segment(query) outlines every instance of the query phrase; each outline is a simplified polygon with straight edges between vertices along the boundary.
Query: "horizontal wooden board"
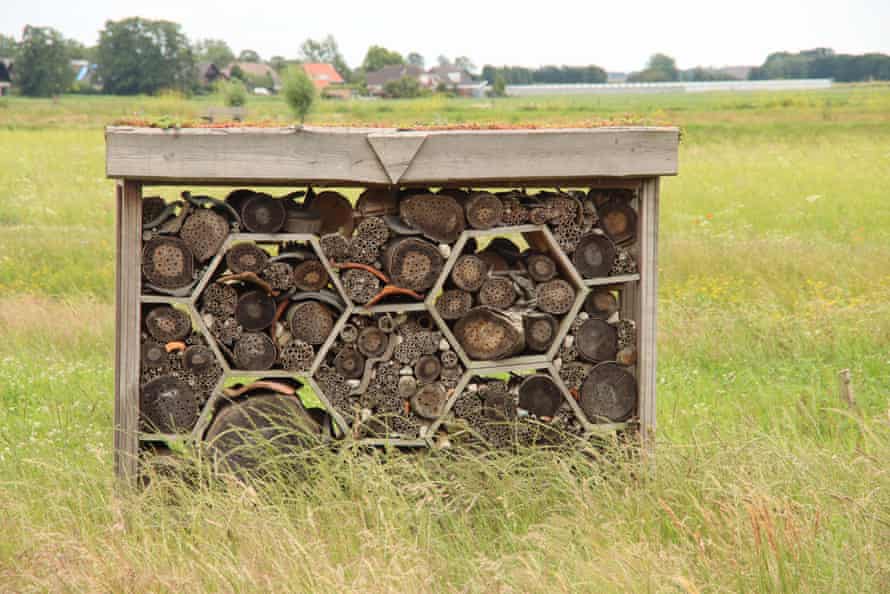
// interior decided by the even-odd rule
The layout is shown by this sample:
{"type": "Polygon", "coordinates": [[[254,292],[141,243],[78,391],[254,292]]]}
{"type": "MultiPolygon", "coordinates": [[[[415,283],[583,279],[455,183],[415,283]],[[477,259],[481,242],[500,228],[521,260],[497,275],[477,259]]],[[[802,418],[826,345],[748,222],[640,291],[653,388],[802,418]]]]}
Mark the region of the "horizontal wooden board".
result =
{"type": "Polygon", "coordinates": [[[109,126],[106,131],[107,157],[106,172],[109,177],[133,179],[151,183],[205,184],[247,183],[292,185],[306,183],[355,185],[418,184],[440,185],[473,182],[513,183],[571,179],[580,181],[601,177],[631,178],[676,174],[679,133],[677,128],[633,127],[614,127],[583,129],[402,131],[390,129],[307,127],[261,128],[208,128],[162,129],[109,126]],[[406,164],[400,156],[396,167],[390,162],[394,155],[413,155],[406,164]],[[401,141],[407,150],[398,152],[401,141]],[[385,145],[387,154],[377,154],[385,145]],[[425,139],[418,146],[418,135],[425,139]]]}

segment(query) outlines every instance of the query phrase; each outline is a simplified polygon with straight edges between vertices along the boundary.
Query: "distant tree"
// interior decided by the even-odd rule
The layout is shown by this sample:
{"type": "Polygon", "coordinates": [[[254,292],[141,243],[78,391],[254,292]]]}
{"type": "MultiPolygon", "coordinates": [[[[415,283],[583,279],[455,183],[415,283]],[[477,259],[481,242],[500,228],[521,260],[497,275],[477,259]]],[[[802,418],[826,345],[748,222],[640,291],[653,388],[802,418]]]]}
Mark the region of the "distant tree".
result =
{"type": "Polygon", "coordinates": [[[84,60],[95,61],[96,47],[88,47],[76,40],[72,39],[65,39],[64,43],[68,54],[69,59],[76,60],[84,60]]]}
{"type": "Polygon", "coordinates": [[[256,51],[249,49],[245,49],[240,52],[238,56],[238,61],[245,62],[253,63],[257,63],[261,62],[260,56],[256,51]]]}
{"type": "Polygon", "coordinates": [[[656,53],[650,57],[646,67],[643,71],[632,73],[628,78],[628,82],[660,82],[675,81],[679,80],[679,72],[676,66],[675,60],[671,57],[660,53],[656,53]]]}
{"type": "Polygon", "coordinates": [[[697,82],[712,81],[718,81],[737,80],[737,78],[724,71],[706,68],[698,66],[691,69],[680,72],[680,80],[697,82]]]}
{"type": "Polygon", "coordinates": [[[504,66],[499,68],[491,65],[487,65],[482,68],[481,78],[493,85],[496,80],[497,76],[502,76],[508,85],[518,85],[540,83],[601,83],[607,81],[607,75],[604,69],[594,65],[582,66],[545,66],[535,70],[529,68],[504,66]]]}
{"type": "Polygon", "coordinates": [[[425,68],[425,61],[424,57],[420,54],[416,52],[412,52],[407,55],[407,63],[411,65],[417,66],[421,68],[425,68]]]}
{"type": "Polygon", "coordinates": [[[19,50],[19,45],[15,38],[13,37],[0,34],[0,58],[15,58],[19,50]]]}
{"type": "Polygon", "coordinates": [[[379,70],[386,66],[404,64],[405,62],[400,53],[389,50],[381,46],[376,45],[372,45],[368,50],[362,64],[362,69],[366,72],[371,72],[379,70]]]}
{"type": "Polygon", "coordinates": [[[451,61],[450,60],[447,56],[443,55],[439,55],[437,58],[437,62],[440,67],[443,67],[451,65],[451,61]]]}
{"type": "Polygon", "coordinates": [[[220,69],[224,68],[235,60],[235,56],[231,48],[224,40],[216,39],[199,40],[195,45],[194,52],[197,61],[213,63],[220,69]]]}
{"type": "Polygon", "coordinates": [[[276,72],[281,73],[287,65],[288,61],[282,56],[276,55],[269,59],[268,63],[276,72]]]}
{"type": "Polygon", "coordinates": [[[217,91],[222,98],[225,105],[229,107],[238,107],[246,105],[248,98],[248,92],[243,82],[237,79],[233,79],[227,80],[223,79],[218,81],[216,87],[217,91]]]}
{"type": "Polygon", "coordinates": [[[817,48],[796,53],[778,52],[770,54],[762,65],[751,70],[749,80],[811,78],[831,78],[841,82],[850,82],[874,80],[890,80],[890,56],[876,53],[860,55],[838,54],[828,48],[817,48]]]}
{"type": "Polygon", "coordinates": [[[293,65],[288,68],[285,73],[282,89],[282,93],[286,102],[295,115],[303,124],[306,116],[314,104],[316,97],[316,90],[312,81],[301,66],[293,65]]]}
{"type": "Polygon", "coordinates": [[[65,40],[57,30],[47,27],[36,27],[27,25],[24,30],[15,68],[18,73],[18,84],[24,96],[49,96],[59,94],[67,90],[73,81],[74,74],[70,66],[70,60],[65,40]]]}
{"type": "Polygon", "coordinates": [[[396,80],[388,81],[384,86],[384,93],[387,97],[396,98],[411,98],[418,97],[423,93],[419,82],[416,78],[406,76],[396,80]]]}
{"type": "Polygon", "coordinates": [[[506,95],[506,78],[501,74],[499,73],[495,75],[494,81],[491,92],[493,96],[498,97],[502,97],[506,95]]]}
{"type": "Polygon", "coordinates": [[[351,72],[344,58],[339,49],[338,43],[332,35],[328,35],[323,39],[319,41],[310,38],[305,40],[300,48],[300,59],[305,62],[326,63],[332,64],[334,68],[344,79],[349,80],[351,76],[351,72]]]}
{"type": "Polygon", "coordinates": [[[193,52],[179,24],[162,20],[150,20],[137,17],[132,17],[118,21],[106,21],[104,28],[101,32],[97,54],[98,73],[106,93],[123,94],[155,93],[165,88],[189,92],[195,83],[194,69],[195,63],[193,52]]]}
{"type": "Polygon", "coordinates": [[[465,56],[460,56],[454,60],[454,66],[468,72],[472,72],[476,70],[476,66],[471,59],[465,56]]]}
{"type": "Polygon", "coordinates": [[[243,70],[238,64],[234,64],[229,71],[230,78],[239,80],[246,83],[247,76],[243,70]]]}

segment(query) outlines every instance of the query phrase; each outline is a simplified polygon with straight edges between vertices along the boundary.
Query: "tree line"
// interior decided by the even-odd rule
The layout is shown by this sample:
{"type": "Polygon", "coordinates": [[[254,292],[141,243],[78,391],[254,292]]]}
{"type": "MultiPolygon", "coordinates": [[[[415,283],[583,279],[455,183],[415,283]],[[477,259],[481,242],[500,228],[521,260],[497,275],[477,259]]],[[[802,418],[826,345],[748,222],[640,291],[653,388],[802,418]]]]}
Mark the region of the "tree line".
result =
{"type": "MultiPolygon", "coordinates": [[[[0,58],[14,59],[15,81],[20,93],[29,96],[48,96],[68,92],[95,92],[94,84],[76,81],[70,60],[81,59],[95,65],[95,78],[104,94],[153,94],[167,89],[189,93],[206,91],[197,77],[197,65],[205,61],[222,68],[234,62],[266,63],[279,74],[301,62],[331,63],[345,81],[361,92],[365,87],[365,75],[389,65],[410,65],[426,68],[424,57],[417,52],[403,54],[379,45],[369,47],[361,64],[353,69],[347,64],[334,37],[304,40],[295,57],[272,56],[265,60],[253,49],[245,49],[236,54],[223,39],[205,39],[191,42],[179,23],[134,17],[106,21],[95,46],[86,46],[49,27],[26,26],[20,40],[0,34],[0,58]]],[[[781,52],[770,54],[762,65],[751,69],[749,79],[802,78],[832,78],[838,81],[890,80],[890,56],[874,53],[862,55],[835,54],[831,49],[818,48],[797,53],[781,52]]],[[[503,94],[506,85],[577,83],[602,83],[607,81],[607,72],[599,66],[545,66],[538,68],[484,65],[479,75],[473,74],[477,68],[467,56],[452,59],[439,55],[438,66],[455,66],[492,85],[494,94],[503,94]]],[[[681,71],[670,56],[658,53],[652,56],[644,69],[627,76],[630,82],[727,80],[734,78],[726,72],[699,67],[681,71]]],[[[269,74],[260,77],[246,72],[235,66],[231,74],[251,87],[272,86],[269,74]]],[[[391,85],[393,94],[410,96],[420,91],[415,79],[391,85]]]]}

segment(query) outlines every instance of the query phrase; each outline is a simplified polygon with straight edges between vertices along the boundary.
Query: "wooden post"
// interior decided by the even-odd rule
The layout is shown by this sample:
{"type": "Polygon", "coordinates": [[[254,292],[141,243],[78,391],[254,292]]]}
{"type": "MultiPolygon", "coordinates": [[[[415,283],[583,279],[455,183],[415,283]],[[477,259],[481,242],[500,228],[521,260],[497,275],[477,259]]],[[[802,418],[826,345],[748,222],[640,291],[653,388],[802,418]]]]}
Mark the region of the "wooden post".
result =
{"type": "Polygon", "coordinates": [[[141,183],[129,180],[118,181],[116,188],[117,208],[116,243],[116,316],[114,442],[114,463],[116,476],[125,484],[131,485],[135,483],[137,470],[138,440],[140,356],[141,232],[141,183]]]}
{"type": "Polygon", "coordinates": [[[638,307],[637,319],[639,324],[639,371],[638,380],[640,392],[639,401],[639,413],[641,428],[641,436],[645,450],[652,451],[656,427],[656,355],[657,267],[658,210],[659,206],[659,178],[649,178],[643,183],[640,204],[640,252],[639,257],[640,279],[638,295],[634,296],[638,307]]]}

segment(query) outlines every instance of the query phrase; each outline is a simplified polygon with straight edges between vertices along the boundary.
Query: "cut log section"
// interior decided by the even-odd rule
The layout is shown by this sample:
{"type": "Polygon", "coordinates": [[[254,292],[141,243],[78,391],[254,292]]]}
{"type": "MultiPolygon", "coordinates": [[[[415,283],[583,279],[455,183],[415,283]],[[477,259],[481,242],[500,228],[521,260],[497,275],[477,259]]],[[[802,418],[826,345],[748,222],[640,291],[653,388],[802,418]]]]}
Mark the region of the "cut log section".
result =
{"type": "Polygon", "coordinates": [[[537,253],[531,253],[526,259],[526,266],[530,277],[537,282],[544,282],[549,281],[557,276],[558,270],[555,262],[549,255],[537,253]]]}
{"type": "Polygon", "coordinates": [[[433,420],[439,417],[444,413],[444,409],[447,401],[447,393],[444,387],[438,383],[432,383],[421,386],[412,397],[410,402],[411,410],[421,417],[426,419],[433,420]]]}
{"type": "Polygon", "coordinates": [[[356,209],[362,217],[372,217],[398,214],[398,202],[397,195],[391,190],[387,188],[368,188],[361,193],[356,204],[356,209]]]}
{"type": "Polygon", "coordinates": [[[555,382],[548,374],[535,374],[524,379],[518,388],[519,406],[539,418],[544,417],[553,417],[563,403],[563,394],[555,382]]]}
{"type": "Polygon", "coordinates": [[[436,246],[420,239],[408,237],[392,241],[387,245],[384,255],[384,267],[394,285],[419,292],[424,292],[433,286],[444,265],[444,258],[436,246]]]}
{"type": "Polygon", "coordinates": [[[552,344],[558,330],[558,322],[554,316],[547,314],[531,314],[524,317],[524,325],[527,344],[529,349],[536,352],[546,352],[552,344]]]}
{"type": "Polygon", "coordinates": [[[488,266],[485,261],[473,254],[464,254],[459,257],[455,263],[451,273],[451,280],[456,287],[465,291],[474,292],[479,290],[488,275],[488,266]]]}
{"type": "Polygon", "coordinates": [[[256,194],[255,191],[248,189],[236,189],[229,193],[224,200],[235,212],[241,215],[242,209],[245,202],[256,194]]]}
{"type": "Polygon", "coordinates": [[[151,309],[145,318],[145,325],[148,332],[154,339],[162,343],[184,340],[192,331],[191,317],[185,311],[169,306],[160,306],[151,309]]]}
{"type": "Polygon", "coordinates": [[[637,382],[633,375],[616,363],[606,362],[594,367],[582,385],[581,390],[580,406],[590,422],[598,422],[607,421],[614,422],[621,422],[627,420],[635,412],[637,401],[637,382]]]}
{"type": "Polygon", "coordinates": [[[192,429],[197,421],[200,410],[201,403],[199,395],[184,381],[172,375],[164,375],[148,382],[142,386],[140,393],[140,411],[143,426],[151,431],[172,434],[186,432],[192,429]]]}
{"type": "Polygon", "coordinates": [[[345,237],[351,236],[354,229],[353,209],[351,203],[343,196],[337,192],[331,191],[324,191],[314,197],[308,207],[308,211],[317,214],[321,220],[320,234],[339,233],[345,237]]]}
{"type": "Polygon", "coordinates": [[[442,368],[441,360],[434,355],[423,355],[418,360],[414,367],[414,374],[418,381],[425,384],[431,383],[435,381],[439,378],[442,368]]]}
{"type": "Polygon", "coordinates": [[[611,200],[599,207],[599,216],[601,225],[608,236],[617,244],[626,244],[631,242],[636,238],[637,218],[636,211],[632,208],[624,201],[615,200],[611,200]]]}
{"type": "Polygon", "coordinates": [[[608,276],[615,259],[616,251],[613,242],[605,236],[591,233],[581,238],[572,256],[572,260],[579,273],[585,278],[594,278],[608,276]]]}
{"type": "Polygon", "coordinates": [[[617,332],[613,326],[600,319],[590,318],[580,326],[575,335],[575,347],[580,357],[589,362],[614,361],[618,349],[617,332]]]}
{"type": "Polygon", "coordinates": [[[251,243],[240,243],[231,247],[226,254],[226,264],[231,272],[237,274],[245,272],[261,273],[268,261],[269,257],[267,252],[255,244],[251,243]]]}
{"type": "Polygon", "coordinates": [[[168,365],[168,354],[163,344],[152,340],[149,340],[142,343],[141,348],[141,361],[143,370],[148,369],[165,369],[168,365]]]}
{"type": "Polygon", "coordinates": [[[455,337],[469,357],[476,360],[499,360],[518,354],[525,349],[526,343],[522,321],[520,316],[496,310],[486,307],[478,307],[473,309],[466,315],[458,320],[454,328],[455,337]]]}
{"type": "Polygon", "coordinates": [[[271,368],[277,359],[277,351],[271,338],[264,333],[256,332],[244,333],[239,341],[234,346],[234,358],[238,369],[249,370],[266,370],[271,368]]]}
{"type": "Polygon", "coordinates": [[[201,345],[191,345],[184,351],[182,359],[183,368],[188,371],[196,375],[203,375],[211,373],[216,369],[216,360],[213,351],[208,347],[201,345]]]}
{"type": "Polygon", "coordinates": [[[584,311],[589,314],[592,318],[607,319],[614,313],[618,311],[618,301],[613,293],[607,290],[595,290],[586,297],[584,304],[584,311]]]}
{"type": "Polygon", "coordinates": [[[240,212],[243,225],[249,231],[256,233],[278,233],[283,227],[287,217],[287,213],[284,201],[276,199],[267,194],[258,193],[245,200],[240,212]]]}
{"type": "Polygon", "coordinates": [[[498,309],[507,309],[515,302],[517,295],[513,282],[509,278],[503,277],[491,277],[484,281],[478,293],[478,298],[481,305],[487,306],[498,309]]]}
{"type": "Polygon", "coordinates": [[[333,313],[327,306],[315,301],[306,301],[293,304],[288,311],[287,318],[293,337],[313,345],[322,344],[333,331],[335,320],[333,313]]]}
{"type": "Polygon", "coordinates": [[[536,288],[537,304],[539,309],[547,313],[559,315],[567,313],[570,310],[575,299],[575,290],[570,283],[562,279],[556,279],[540,284],[536,288]]]}
{"type": "Polygon", "coordinates": [[[201,208],[193,211],[186,220],[180,232],[180,236],[200,263],[210,259],[219,251],[229,232],[229,223],[227,219],[210,209],[201,208]]]}
{"type": "Polygon", "coordinates": [[[182,289],[186,287],[193,281],[194,273],[194,255],[185,242],[178,238],[167,236],[160,236],[153,238],[144,245],[142,257],[142,271],[149,283],[161,289],[171,290],[182,289]]]}
{"type": "Polygon", "coordinates": [[[325,287],[329,281],[329,275],[322,262],[316,259],[308,259],[295,266],[293,272],[295,285],[302,291],[318,291],[325,287]]]}
{"type": "Polygon", "coordinates": [[[471,293],[458,289],[451,289],[443,292],[436,300],[436,307],[438,312],[443,319],[450,321],[455,320],[467,314],[473,306],[473,298],[471,293]]]}
{"type": "Polygon", "coordinates": [[[356,342],[357,347],[362,354],[369,358],[380,358],[386,351],[389,342],[389,338],[385,332],[377,327],[372,326],[362,329],[356,342]]]}
{"type": "Polygon", "coordinates": [[[339,350],[334,360],[335,367],[342,376],[348,379],[360,378],[364,372],[365,366],[365,359],[359,351],[354,347],[348,346],[339,350]]]}
{"type": "Polygon", "coordinates": [[[265,393],[254,393],[227,405],[216,413],[205,435],[205,440],[211,455],[222,470],[242,475],[256,471],[265,463],[273,459],[293,459],[287,454],[295,454],[317,443],[322,437],[323,427],[302,404],[297,397],[265,393]]]}
{"type": "Polygon", "coordinates": [[[457,200],[448,195],[418,194],[401,199],[399,211],[401,219],[408,225],[421,231],[425,236],[434,241],[444,243],[453,243],[467,227],[463,208],[457,200]]]}
{"type": "Polygon", "coordinates": [[[498,226],[501,222],[504,210],[504,206],[500,199],[491,193],[485,192],[479,192],[470,195],[465,204],[466,219],[472,227],[476,229],[485,230],[498,226]]]}
{"type": "Polygon", "coordinates": [[[239,298],[235,311],[235,317],[241,326],[248,331],[256,331],[265,329],[272,325],[276,316],[277,306],[274,299],[263,291],[254,290],[246,293],[239,298]]]}

